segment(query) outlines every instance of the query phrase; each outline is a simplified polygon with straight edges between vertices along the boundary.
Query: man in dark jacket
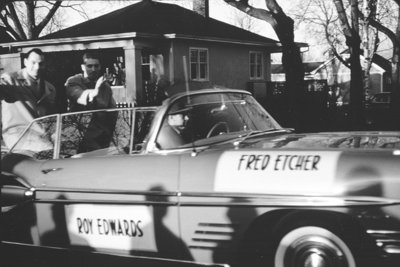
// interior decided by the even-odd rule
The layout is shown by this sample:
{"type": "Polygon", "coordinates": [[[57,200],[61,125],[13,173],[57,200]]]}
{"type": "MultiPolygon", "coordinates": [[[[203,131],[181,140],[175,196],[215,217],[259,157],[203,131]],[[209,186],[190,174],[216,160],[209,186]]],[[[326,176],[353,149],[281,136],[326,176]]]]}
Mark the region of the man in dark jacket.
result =
{"type": "MultiPolygon", "coordinates": [[[[75,75],[67,79],[65,84],[66,88],[66,93],[69,103],[69,111],[73,112],[78,111],[115,108],[116,103],[112,95],[112,90],[108,82],[108,78],[107,73],[101,76],[101,64],[99,56],[94,53],[87,52],[83,56],[83,62],[81,66],[83,73],[75,75]]],[[[90,123],[86,130],[78,152],[81,153],[109,147],[111,142],[116,120],[116,112],[95,112],[90,123]]]]}

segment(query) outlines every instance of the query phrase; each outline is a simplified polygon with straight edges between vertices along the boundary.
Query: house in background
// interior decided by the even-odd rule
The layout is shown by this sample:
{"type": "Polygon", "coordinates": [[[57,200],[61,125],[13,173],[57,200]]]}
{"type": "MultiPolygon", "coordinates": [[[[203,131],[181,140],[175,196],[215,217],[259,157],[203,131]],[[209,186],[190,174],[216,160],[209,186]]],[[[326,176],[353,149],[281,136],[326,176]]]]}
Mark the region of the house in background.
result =
{"type": "Polygon", "coordinates": [[[176,5],[145,0],[74,26],[62,30],[32,41],[4,43],[0,46],[7,49],[7,54],[0,55],[0,60],[5,63],[5,71],[21,68],[21,55],[36,46],[46,52],[48,72],[48,78],[62,91],[67,77],[80,72],[81,56],[86,49],[100,52],[103,58],[103,68],[116,73],[121,70],[119,80],[112,86],[117,102],[135,102],[139,105],[150,105],[156,102],[157,94],[154,90],[165,89],[169,95],[186,90],[186,79],[190,90],[219,86],[233,88],[246,89],[254,82],[264,84],[271,79],[270,54],[281,51],[281,46],[278,42],[208,17],[208,10],[202,6],[196,8],[201,14],[176,5]]]}
{"type": "MultiPolygon", "coordinates": [[[[305,74],[305,79],[308,92],[327,92],[329,86],[339,88],[341,92],[344,102],[349,102],[349,95],[351,75],[351,70],[334,57],[333,57],[323,62],[304,62],[305,74]]],[[[365,94],[370,96],[378,93],[390,91],[390,81],[391,67],[390,62],[376,53],[373,58],[369,78],[369,89],[365,94]]],[[[285,81],[285,75],[281,64],[271,64],[271,79],[272,83],[277,85],[277,87],[285,81]]],[[[347,54],[342,55],[345,59],[349,59],[349,55],[347,54]]],[[[362,65],[366,62],[361,55],[361,63],[362,65]]]]}
{"type": "MultiPolygon", "coordinates": [[[[348,102],[351,77],[351,70],[335,58],[331,58],[310,73],[310,77],[315,80],[325,79],[328,85],[337,86],[343,92],[344,102],[348,102]]],[[[389,86],[390,79],[391,67],[390,62],[376,53],[373,57],[369,77],[369,88],[364,91],[365,95],[369,96],[390,90],[390,84],[389,86]]],[[[362,66],[367,63],[365,59],[362,55],[360,58],[362,66]]],[[[351,55],[345,54],[343,59],[348,60],[351,55]]]]}

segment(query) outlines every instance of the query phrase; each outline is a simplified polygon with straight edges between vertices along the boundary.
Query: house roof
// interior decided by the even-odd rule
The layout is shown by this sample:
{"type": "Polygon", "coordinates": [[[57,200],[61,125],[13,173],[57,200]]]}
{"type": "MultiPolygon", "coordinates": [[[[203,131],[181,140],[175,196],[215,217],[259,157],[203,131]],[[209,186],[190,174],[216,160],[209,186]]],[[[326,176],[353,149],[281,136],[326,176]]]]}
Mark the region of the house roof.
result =
{"type": "Polygon", "coordinates": [[[174,4],[169,4],[145,0],[126,7],[76,25],[42,37],[41,39],[52,39],[78,37],[92,36],[133,32],[151,34],[175,34],[189,36],[230,39],[252,42],[259,42],[278,46],[279,42],[259,35],[220,21],[207,17],[207,18],[197,13],[174,4]]]}
{"type": "Polygon", "coordinates": [[[391,62],[382,56],[376,53],[373,56],[372,61],[385,70],[386,72],[391,73],[392,68],[391,63],[391,62]]]}
{"type": "MultiPolygon", "coordinates": [[[[392,68],[390,60],[389,60],[383,56],[379,53],[374,53],[372,58],[372,62],[379,66],[381,68],[385,71],[389,73],[390,73],[392,68]]],[[[344,51],[339,54],[350,54],[350,53],[349,49],[345,49],[344,51]]],[[[361,53],[361,57],[363,58],[364,51],[362,48],[361,53]]]]}

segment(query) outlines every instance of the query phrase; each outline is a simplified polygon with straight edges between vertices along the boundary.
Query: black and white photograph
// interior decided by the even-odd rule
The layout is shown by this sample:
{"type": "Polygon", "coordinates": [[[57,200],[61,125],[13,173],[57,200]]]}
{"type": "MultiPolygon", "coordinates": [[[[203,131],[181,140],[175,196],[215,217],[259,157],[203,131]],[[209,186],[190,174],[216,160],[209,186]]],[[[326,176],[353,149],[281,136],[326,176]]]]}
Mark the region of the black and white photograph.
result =
{"type": "Polygon", "coordinates": [[[400,267],[400,0],[0,0],[0,78],[1,172],[0,267],[133,267],[400,267]]]}

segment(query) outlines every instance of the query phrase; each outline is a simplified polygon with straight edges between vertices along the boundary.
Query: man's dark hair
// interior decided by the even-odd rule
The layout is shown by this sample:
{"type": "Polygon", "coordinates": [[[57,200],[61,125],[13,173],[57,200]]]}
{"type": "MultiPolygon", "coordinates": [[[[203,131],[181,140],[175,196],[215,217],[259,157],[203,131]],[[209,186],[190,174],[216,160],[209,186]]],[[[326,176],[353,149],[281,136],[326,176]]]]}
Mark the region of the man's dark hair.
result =
{"type": "Polygon", "coordinates": [[[99,60],[100,63],[101,61],[101,59],[99,54],[95,52],[85,52],[82,57],[83,64],[86,60],[87,59],[95,59],[99,60]]]}
{"type": "Polygon", "coordinates": [[[31,55],[29,54],[35,53],[41,56],[44,56],[44,54],[42,50],[38,48],[34,48],[30,50],[25,54],[25,58],[27,58],[31,55]]]}

